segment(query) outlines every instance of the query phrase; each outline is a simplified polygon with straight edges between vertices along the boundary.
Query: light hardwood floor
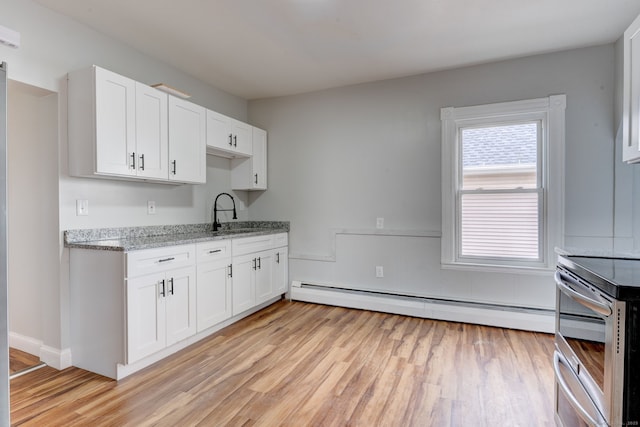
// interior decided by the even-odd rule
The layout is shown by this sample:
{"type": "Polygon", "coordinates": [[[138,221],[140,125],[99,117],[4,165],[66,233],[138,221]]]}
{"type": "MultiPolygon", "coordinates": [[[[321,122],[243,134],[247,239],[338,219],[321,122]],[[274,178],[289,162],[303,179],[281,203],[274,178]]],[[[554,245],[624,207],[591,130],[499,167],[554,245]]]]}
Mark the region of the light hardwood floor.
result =
{"type": "Polygon", "coordinates": [[[37,365],[41,363],[39,357],[30,354],[14,348],[9,348],[9,370],[10,374],[14,374],[37,365]]]}
{"type": "Polygon", "coordinates": [[[142,371],[118,382],[73,367],[60,372],[47,367],[11,381],[12,425],[44,426],[396,426],[553,426],[553,377],[551,359],[554,339],[551,335],[407,317],[396,315],[295,302],[277,303],[142,371]]]}

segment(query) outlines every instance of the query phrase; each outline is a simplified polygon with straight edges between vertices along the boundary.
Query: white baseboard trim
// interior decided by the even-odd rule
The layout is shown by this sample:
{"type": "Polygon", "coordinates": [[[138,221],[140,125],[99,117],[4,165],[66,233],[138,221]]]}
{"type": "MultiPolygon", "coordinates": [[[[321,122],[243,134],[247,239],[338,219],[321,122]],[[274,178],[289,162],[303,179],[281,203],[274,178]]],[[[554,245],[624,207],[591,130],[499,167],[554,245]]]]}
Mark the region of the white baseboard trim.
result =
{"type": "Polygon", "coordinates": [[[310,287],[302,286],[300,282],[293,281],[290,291],[291,299],[300,301],[375,311],[448,321],[477,324],[507,328],[549,333],[553,333],[555,329],[555,313],[550,310],[525,309],[512,307],[501,307],[471,303],[460,303],[444,301],[437,301],[424,298],[389,295],[371,293],[316,286],[310,287]]]}
{"type": "Polygon", "coordinates": [[[13,332],[9,332],[9,346],[14,348],[39,357],[41,361],[47,365],[56,369],[61,370],[72,366],[71,353],[70,349],[59,349],[44,345],[44,343],[40,340],[13,332]]]}
{"type": "Polygon", "coordinates": [[[40,340],[36,339],[13,332],[9,332],[9,346],[16,349],[30,354],[36,356],[40,356],[40,349],[44,343],[40,340]]]}
{"type": "Polygon", "coordinates": [[[67,348],[68,349],[59,349],[43,345],[40,350],[40,360],[49,366],[59,370],[62,370],[72,366],[71,350],[67,348]]]}

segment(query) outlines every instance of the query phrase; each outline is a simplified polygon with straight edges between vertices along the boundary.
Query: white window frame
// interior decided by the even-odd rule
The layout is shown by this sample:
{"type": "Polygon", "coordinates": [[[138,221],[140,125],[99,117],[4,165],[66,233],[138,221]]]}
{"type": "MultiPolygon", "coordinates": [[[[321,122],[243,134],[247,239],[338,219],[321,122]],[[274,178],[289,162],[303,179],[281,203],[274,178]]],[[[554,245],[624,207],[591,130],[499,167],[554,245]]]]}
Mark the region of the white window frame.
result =
{"type": "Polygon", "coordinates": [[[546,272],[555,268],[554,248],[563,245],[564,229],[564,160],[566,95],[562,94],[542,98],[466,107],[447,107],[441,109],[442,133],[442,219],[441,262],[442,268],[466,269],[480,271],[513,272],[546,272]],[[539,223],[541,227],[539,244],[541,251],[541,259],[534,261],[475,257],[460,257],[460,242],[458,216],[458,194],[460,186],[460,160],[461,152],[460,129],[467,127],[481,125],[502,125],[508,122],[541,120],[541,143],[539,158],[542,162],[541,173],[542,191],[539,223]]]}

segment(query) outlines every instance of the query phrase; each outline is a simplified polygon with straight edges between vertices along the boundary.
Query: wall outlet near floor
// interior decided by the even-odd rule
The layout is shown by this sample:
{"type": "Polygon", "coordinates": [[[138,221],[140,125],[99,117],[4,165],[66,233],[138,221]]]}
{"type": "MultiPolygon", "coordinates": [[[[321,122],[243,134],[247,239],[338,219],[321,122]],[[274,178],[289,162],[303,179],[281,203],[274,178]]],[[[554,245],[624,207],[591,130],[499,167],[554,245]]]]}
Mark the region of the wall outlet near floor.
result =
{"type": "Polygon", "coordinates": [[[88,207],[89,209],[88,200],[81,199],[77,199],[76,202],[76,215],[79,216],[88,216],[89,214],[88,207]]]}
{"type": "Polygon", "coordinates": [[[376,276],[377,278],[381,278],[385,276],[384,275],[383,266],[376,266],[376,276]]]}
{"type": "Polygon", "coordinates": [[[147,212],[149,215],[153,215],[156,214],[156,206],[155,201],[148,201],[147,204],[147,212]]]}
{"type": "Polygon", "coordinates": [[[382,217],[378,217],[376,220],[376,228],[379,229],[383,229],[384,227],[384,218],[382,217]]]}

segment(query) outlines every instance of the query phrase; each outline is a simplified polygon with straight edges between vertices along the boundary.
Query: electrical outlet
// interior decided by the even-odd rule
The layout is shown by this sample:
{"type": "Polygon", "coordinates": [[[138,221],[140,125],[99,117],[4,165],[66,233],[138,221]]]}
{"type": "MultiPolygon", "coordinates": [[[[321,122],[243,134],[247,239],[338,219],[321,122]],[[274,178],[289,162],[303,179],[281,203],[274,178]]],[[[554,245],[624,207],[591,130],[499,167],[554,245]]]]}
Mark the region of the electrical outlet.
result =
{"type": "Polygon", "coordinates": [[[384,218],[380,217],[379,216],[376,220],[376,228],[379,229],[383,229],[384,227],[384,218]]]}
{"type": "Polygon", "coordinates": [[[89,214],[88,208],[89,210],[88,200],[77,199],[76,202],[76,215],[79,216],[88,216],[89,214]]]}
{"type": "Polygon", "coordinates": [[[148,201],[147,204],[147,212],[149,215],[153,215],[156,214],[156,208],[155,201],[148,201]]]}
{"type": "Polygon", "coordinates": [[[385,276],[384,275],[383,266],[376,266],[376,276],[377,278],[381,278],[385,276]]]}

